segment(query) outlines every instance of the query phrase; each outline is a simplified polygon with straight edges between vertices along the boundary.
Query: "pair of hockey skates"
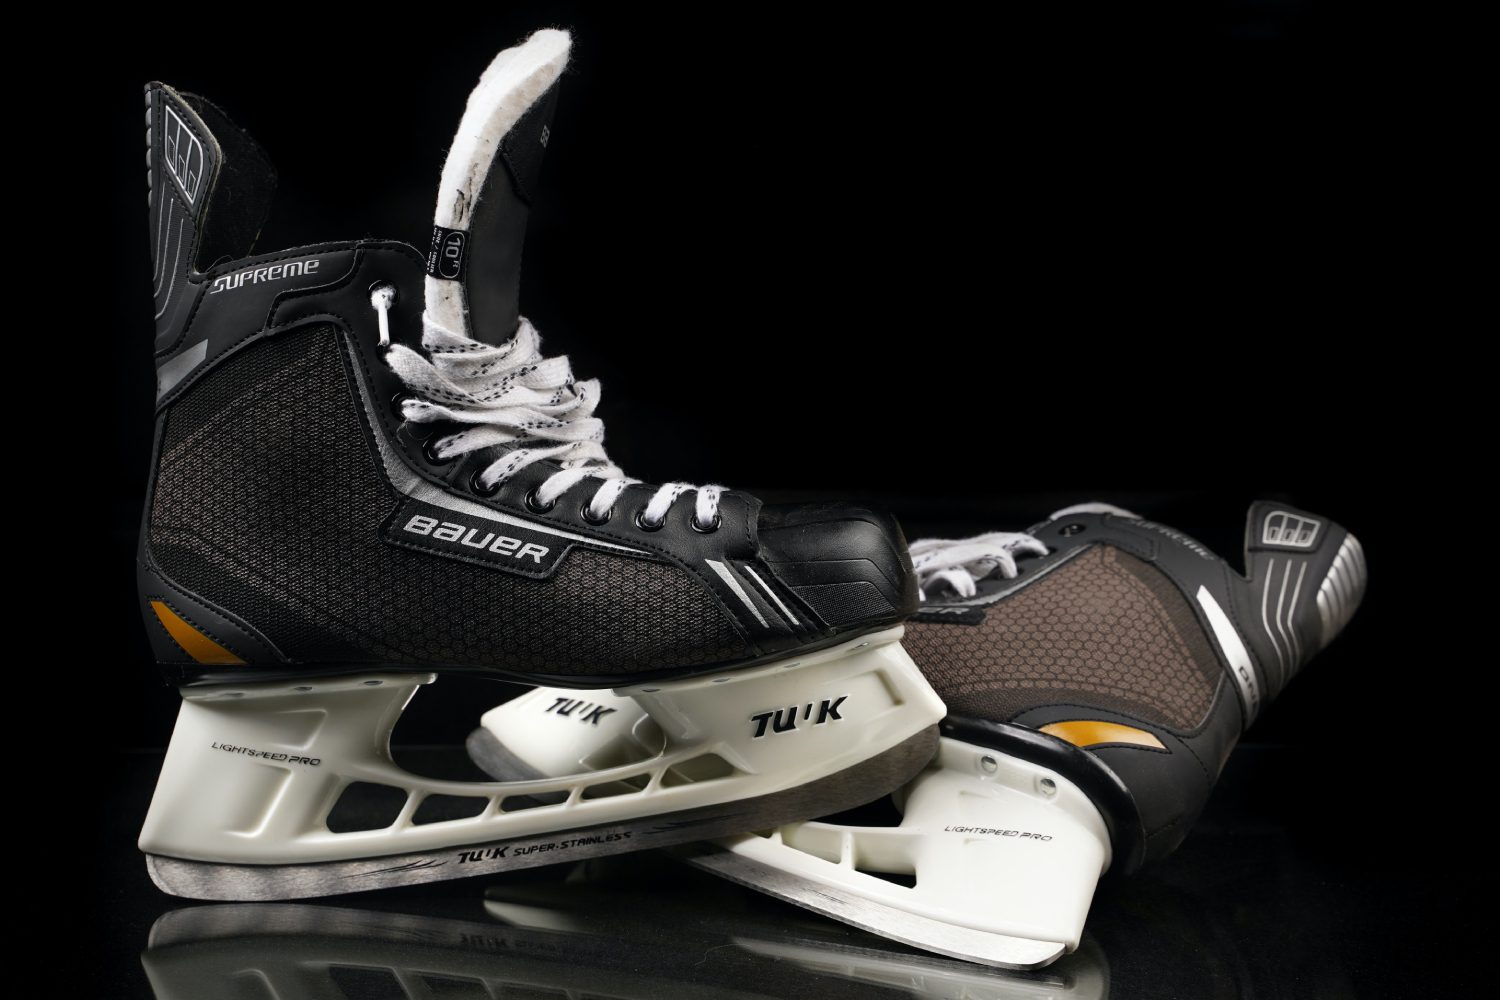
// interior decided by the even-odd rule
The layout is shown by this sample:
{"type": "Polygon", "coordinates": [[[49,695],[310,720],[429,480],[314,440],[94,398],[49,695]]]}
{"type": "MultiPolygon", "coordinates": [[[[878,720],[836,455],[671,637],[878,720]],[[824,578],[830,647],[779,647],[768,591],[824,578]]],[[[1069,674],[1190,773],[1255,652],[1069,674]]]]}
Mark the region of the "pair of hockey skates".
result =
{"type": "Polygon", "coordinates": [[[1182,534],[1101,504],[1069,508],[1027,532],[907,545],[889,516],[849,504],[778,506],[718,486],[646,485],[625,476],[605,454],[596,382],[574,380],[566,358],[546,358],[517,304],[521,243],[570,39],[545,30],[496,58],[473,93],[444,167],[430,252],[388,242],[333,243],[249,257],[276,182],[260,149],[209,102],[154,84],[146,90],[158,387],[154,466],[140,549],[140,595],[155,651],[185,698],[141,840],[153,879],[169,893],[208,899],[277,899],[335,894],[676,845],[697,865],[908,943],[992,964],[1035,967],[1076,946],[1096,880],[1107,867],[1128,871],[1180,841],[1243,728],[1354,612],[1365,580],[1359,543],[1328,520],[1265,503],[1251,509],[1243,575],[1182,534]],[[487,714],[468,745],[495,784],[434,780],[401,770],[389,756],[389,733],[413,692],[441,672],[472,672],[544,686],[487,714]],[[892,827],[810,822],[893,794],[902,819],[892,827]],[[350,821],[348,802],[373,789],[395,794],[394,812],[374,823],[350,821]]]}

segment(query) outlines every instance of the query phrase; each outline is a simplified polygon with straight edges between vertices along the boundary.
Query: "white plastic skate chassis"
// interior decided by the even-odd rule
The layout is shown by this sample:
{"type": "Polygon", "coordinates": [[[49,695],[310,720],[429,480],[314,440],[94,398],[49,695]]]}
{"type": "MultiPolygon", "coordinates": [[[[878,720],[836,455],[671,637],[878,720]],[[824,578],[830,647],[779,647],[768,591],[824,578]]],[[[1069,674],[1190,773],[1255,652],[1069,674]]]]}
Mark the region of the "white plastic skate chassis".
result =
{"type": "MultiPolygon", "coordinates": [[[[679,843],[764,827],[868,801],[903,783],[931,757],[943,706],[899,643],[899,627],[790,660],[688,679],[622,688],[614,694],[650,747],[638,743],[630,758],[541,780],[487,783],[435,780],[404,771],[390,758],[389,735],[408,699],[434,676],[375,673],[322,679],[188,688],[140,840],[154,881],[169,893],[205,899],[297,898],[465,876],[679,843]],[[326,821],[343,793],[355,781],[387,786],[406,795],[397,818],[377,829],[333,832],[326,821]],[[422,822],[418,810],[431,795],[467,799],[477,811],[467,818],[422,822]]],[[[534,724],[518,715],[522,741],[536,736],[534,724]]],[[[558,717],[575,729],[595,728],[579,716],[558,717]]],[[[555,691],[558,698],[589,698],[589,692],[555,691]]]]}
{"type": "MultiPolygon", "coordinates": [[[[697,866],[811,910],[928,951],[1000,967],[1027,969],[1045,965],[1077,947],[1097,882],[1110,860],[1109,834],[1099,811],[1078,787],[1054,771],[953,739],[943,739],[937,759],[896,795],[903,821],[895,827],[863,827],[817,822],[793,823],[760,835],[739,836],[683,850],[682,856],[697,866]],[[907,876],[911,886],[882,876],[907,876]]],[[[481,724],[495,740],[470,740],[474,759],[492,775],[565,774],[650,751],[651,723],[611,694],[540,689],[486,713],[481,724]],[[583,712],[594,705],[609,710],[596,726],[569,725],[561,711],[583,712]],[[531,729],[541,717],[553,720],[550,733],[531,729]],[[514,743],[518,731],[531,737],[514,743]]],[[[838,811],[826,804],[821,814],[838,811]]]]}
{"type": "Polygon", "coordinates": [[[765,836],[751,835],[716,842],[717,849],[685,855],[696,866],[839,920],[925,950],[1005,968],[1028,969],[1046,965],[1077,947],[1097,882],[1110,860],[1108,830],[1093,803],[1071,782],[1052,771],[955,740],[943,739],[937,762],[905,787],[902,823],[896,827],[863,827],[814,822],[787,825],[765,836]],[[910,886],[885,879],[880,874],[914,877],[910,886]]]}

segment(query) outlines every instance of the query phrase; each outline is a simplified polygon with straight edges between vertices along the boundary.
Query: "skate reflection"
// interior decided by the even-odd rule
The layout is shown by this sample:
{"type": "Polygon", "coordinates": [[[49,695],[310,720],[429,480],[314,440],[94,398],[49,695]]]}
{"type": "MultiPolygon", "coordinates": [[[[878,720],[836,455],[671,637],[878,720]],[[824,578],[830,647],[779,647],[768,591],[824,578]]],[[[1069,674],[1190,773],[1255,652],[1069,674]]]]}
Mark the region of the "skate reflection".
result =
{"type": "Polygon", "coordinates": [[[760,998],[1036,1000],[1043,998],[1103,998],[1109,995],[1109,975],[1102,953],[1088,940],[1079,952],[1036,974],[1011,973],[916,951],[844,925],[819,919],[719,880],[652,857],[640,856],[612,864],[594,863],[560,878],[494,885],[484,899],[377,900],[373,909],[321,904],[236,904],[187,907],[167,913],[154,925],[142,961],[157,1000],[186,1000],[207,997],[330,1000],[587,996],[593,998],[760,998]]]}

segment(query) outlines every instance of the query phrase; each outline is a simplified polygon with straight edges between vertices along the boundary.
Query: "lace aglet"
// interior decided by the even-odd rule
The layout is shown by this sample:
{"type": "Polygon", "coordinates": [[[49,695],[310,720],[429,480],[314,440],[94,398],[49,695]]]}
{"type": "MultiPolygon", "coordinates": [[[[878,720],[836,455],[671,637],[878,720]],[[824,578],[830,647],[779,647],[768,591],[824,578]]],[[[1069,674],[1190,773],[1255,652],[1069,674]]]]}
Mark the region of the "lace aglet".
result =
{"type": "Polygon", "coordinates": [[[379,339],[379,346],[383,349],[388,348],[391,343],[389,324],[389,310],[394,305],[396,298],[396,291],[393,286],[386,284],[380,284],[371,290],[371,303],[378,313],[379,339]]]}

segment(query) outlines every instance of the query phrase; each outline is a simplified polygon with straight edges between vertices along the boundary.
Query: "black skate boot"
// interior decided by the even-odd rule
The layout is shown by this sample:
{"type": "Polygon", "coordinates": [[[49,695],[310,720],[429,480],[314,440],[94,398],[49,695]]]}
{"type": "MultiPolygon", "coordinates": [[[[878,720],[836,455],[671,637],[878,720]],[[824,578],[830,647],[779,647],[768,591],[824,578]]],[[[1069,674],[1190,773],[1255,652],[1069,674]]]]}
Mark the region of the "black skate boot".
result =
{"type": "MultiPolygon", "coordinates": [[[[1044,965],[1077,946],[1098,879],[1107,867],[1126,873],[1171,851],[1187,833],[1242,732],[1306,662],[1334,638],[1354,614],[1366,586],[1365,560],[1359,541],[1333,522],[1281,505],[1259,502],[1249,512],[1244,575],[1178,531],[1098,503],[1066,509],[1028,532],[916,542],[911,553],[925,589],[924,605],[907,626],[906,646],[948,705],[941,748],[933,765],[896,795],[900,825],[874,828],[841,822],[803,823],[683,852],[697,865],[784,899],[918,947],[991,965],[1023,968],[1044,965]]],[[[566,775],[605,749],[617,760],[643,754],[630,729],[630,705],[599,695],[621,715],[589,731],[554,724],[551,736],[491,754],[488,741],[470,739],[471,756],[491,774],[566,775]]],[[[486,713],[480,728],[496,740],[556,696],[542,689],[486,713]]]]}
{"type": "MultiPolygon", "coordinates": [[[[575,859],[782,823],[877,797],[904,782],[932,757],[942,706],[897,642],[917,588],[898,528],[889,516],[854,506],[772,507],[731,489],[630,481],[606,458],[595,381],[574,381],[566,358],[545,358],[516,300],[521,243],[570,38],[550,29],[499,55],[475,88],[445,165],[430,251],[390,242],[333,243],[249,257],[275,183],[264,154],[212,104],[156,83],[146,89],[158,384],[155,458],[140,548],[140,596],[155,652],[185,701],[140,843],[154,879],[168,892],[203,898],[250,899],[321,895],[575,859]],[[517,787],[427,780],[395,768],[387,751],[389,731],[415,689],[446,670],[626,693],[645,713],[650,759],[598,763],[598,772],[517,787]],[[352,784],[394,787],[401,806],[375,830],[330,821],[352,784]]],[[[597,724],[607,710],[574,702],[557,710],[584,725],[597,724]]]]}

